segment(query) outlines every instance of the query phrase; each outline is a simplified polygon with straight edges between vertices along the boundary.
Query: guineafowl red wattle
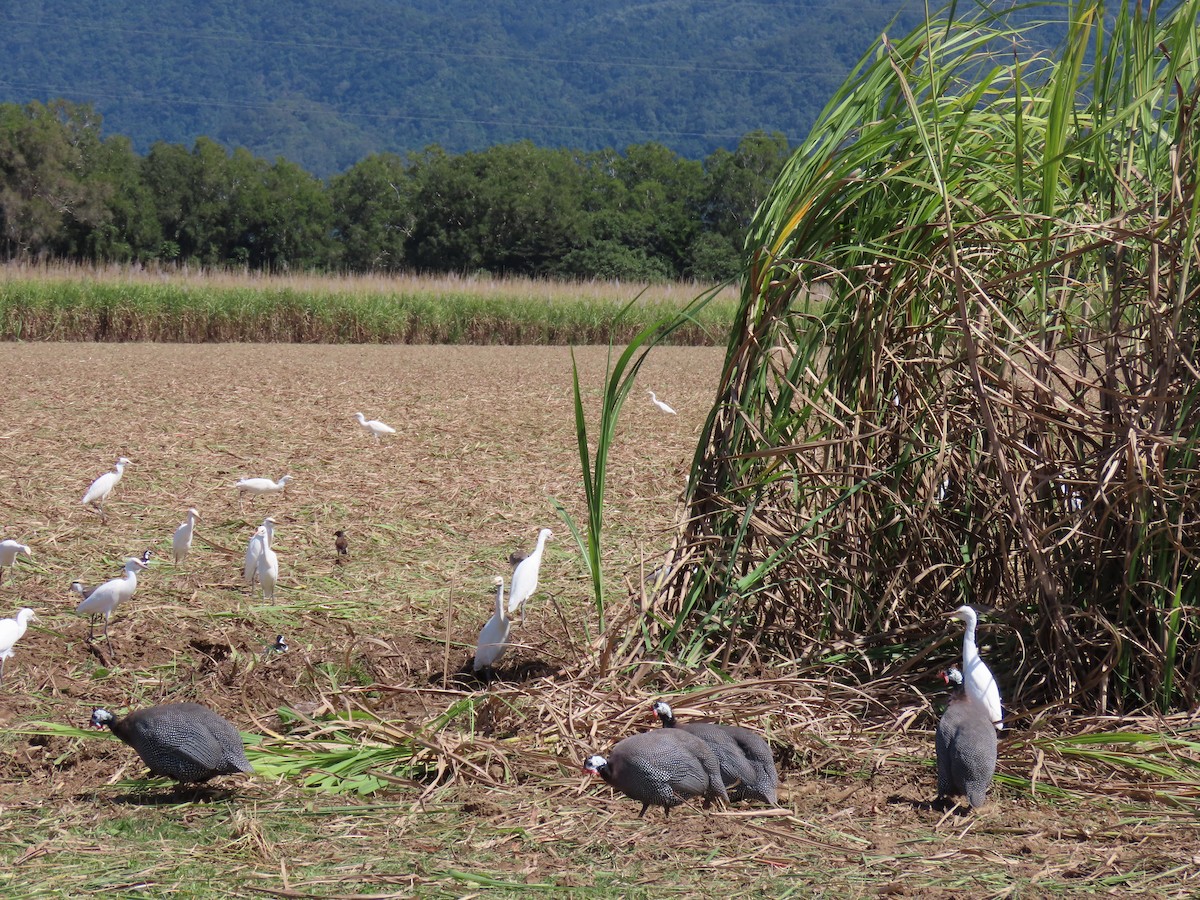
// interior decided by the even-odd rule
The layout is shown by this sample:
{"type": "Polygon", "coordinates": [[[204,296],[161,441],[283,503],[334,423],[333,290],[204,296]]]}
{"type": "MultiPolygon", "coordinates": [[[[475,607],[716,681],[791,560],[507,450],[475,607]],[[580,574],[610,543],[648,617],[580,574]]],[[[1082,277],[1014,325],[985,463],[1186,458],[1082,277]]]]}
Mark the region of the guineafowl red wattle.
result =
{"type": "Polygon", "coordinates": [[[246,757],[241,736],[234,726],[212,710],[195,703],[171,703],[134,711],[119,719],[103,708],[95,710],[91,718],[92,727],[108,727],[117,737],[135,750],[154,775],[168,777],[183,783],[200,783],[220,775],[254,771],[246,757]]]}
{"type": "Polygon", "coordinates": [[[706,743],[695,736],[679,730],[658,730],[634,735],[616,743],[607,757],[596,755],[588,757],[583,769],[598,775],[615,788],[631,798],[642,802],[641,818],[650,805],[663,806],[668,815],[671,808],[692,797],[704,797],[703,807],[707,808],[715,797],[728,801],[717,759],[706,743]]]}
{"type": "MultiPolygon", "coordinates": [[[[966,796],[972,808],[978,808],[986,802],[986,793],[993,779],[997,757],[997,735],[991,714],[985,704],[959,687],[952,697],[938,724],[935,739],[936,743],[939,804],[943,804],[952,796],[966,796]]],[[[944,672],[943,676],[950,684],[961,684],[962,676],[957,667],[944,672]]]]}
{"type": "Polygon", "coordinates": [[[695,735],[707,743],[718,760],[722,778],[731,800],[749,799],[777,805],[778,774],[769,746],[761,736],[743,727],[704,722],[677,724],[671,705],[661,700],[654,703],[653,710],[664,728],[676,729],[695,735]]]}

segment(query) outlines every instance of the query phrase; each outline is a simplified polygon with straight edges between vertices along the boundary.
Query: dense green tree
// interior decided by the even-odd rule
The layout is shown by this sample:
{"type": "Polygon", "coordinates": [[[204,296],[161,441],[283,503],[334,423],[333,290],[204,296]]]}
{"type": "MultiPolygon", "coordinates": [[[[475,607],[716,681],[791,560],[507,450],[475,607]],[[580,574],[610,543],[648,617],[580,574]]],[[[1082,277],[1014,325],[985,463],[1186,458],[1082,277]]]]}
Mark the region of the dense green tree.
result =
{"type": "Polygon", "coordinates": [[[400,156],[393,154],[373,154],[331,180],[329,186],[333,234],[340,250],[339,264],[352,271],[394,271],[407,268],[406,244],[415,231],[416,183],[408,165],[400,156]]]}
{"type": "Polygon", "coordinates": [[[105,217],[102,187],[86,178],[89,156],[94,156],[99,143],[99,120],[88,107],[57,100],[49,105],[34,102],[22,107],[9,104],[0,105],[0,232],[3,236],[5,256],[9,258],[36,255],[71,255],[73,249],[66,240],[70,224],[94,225],[105,217]]]}
{"type": "Polygon", "coordinates": [[[744,258],[744,238],[756,210],[763,201],[790,154],[788,143],[784,134],[755,131],[743,137],[734,151],[718,149],[704,161],[704,193],[696,211],[701,233],[697,235],[690,254],[690,263],[685,273],[700,280],[719,281],[734,276],[741,268],[744,258]]]}

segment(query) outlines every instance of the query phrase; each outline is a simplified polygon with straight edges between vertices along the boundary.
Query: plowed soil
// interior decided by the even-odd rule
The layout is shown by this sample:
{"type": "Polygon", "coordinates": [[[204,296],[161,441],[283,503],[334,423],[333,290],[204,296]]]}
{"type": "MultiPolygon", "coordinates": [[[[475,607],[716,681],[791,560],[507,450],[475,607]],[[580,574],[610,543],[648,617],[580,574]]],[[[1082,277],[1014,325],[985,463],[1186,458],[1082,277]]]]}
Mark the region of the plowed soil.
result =
{"type": "MultiPolygon", "coordinates": [[[[771,735],[783,776],[780,811],[637,813],[638,805],[576,775],[579,753],[646,726],[643,692],[616,692],[603,707],[571,680],[593,654],[589,584],[581,558],[552,503],[583,516],[569,351],[564,348],[80,345],[44,344],[0,348],[6,391],[0,410],[0,538],[17,538],[35,551],[0,582],[0,616],[30,605],[40,618],[16,647],[1,686],[0,894],[15,896],[213,896],[356,897],[569,894],[640,896],[1064,895],[1078,892],[1184,896],[1197,891],[1196,821],[1161,808],[1059,798],[997,783],[992,802],[975,816],[946,816],[932,809],[932,701],[897,699],[894,727],[852,726],[853,736],[781,726],[771,735]],[[117,742],[22,734],[34,721],[84,726],[94,706],[123,710],[176,699],[204,702],[247,731],[269,735],[285,727],[276,711],[346,712],[348,691],[367,687],[373,715],[408,724],[432,722],[457,697],[492,691],[496,702],[479,706],[470,731],[512,744],[511,755],[494,760],[494,784],[460,775],[410,784],[360,800],[314,792],[286,780],[227,779],[216,791],[181,801],[166,788],[128,789],[146,770],[131,750],[117,742]],[[494,684],[475,680],[469,666],[476,635],[492,610],[492,577],[509,574],[508,553],[530,550],[540,527],[553,527],[540,582],[494,684]],[[154,552],[134,598],[115,612],[106,639],[90,641],[69,583],[116,578],[125,557],[154,552]],[[275,518],[282,579],[273,602],[246,588],[240,575],[246,541],[267,514],[275,518]],[[79,503],[86,487],[122,454],[133,461],[99,517],[79,503]],[[241,477],[293,475],[287,492],[241,503],[232,485],[241,477]],[[543,718],[559,749],[512,711],[538,691],[563,701],[543,718]],[[201,512],[192,554],[178,567],[170,560],[170,536],[191,505],[201,512]],[[352,419],[357,411],[393,424],[398,433],[377,443],[352,419]],[[332,533],[348,532],[351,555],[339,561],[332,533]],[[290,650],[268,651],[279,633],[290,650]]],[[[610,465],[605,564],[616,594],[657,565],[678,513],[677,502],[724,356],[720,349],[661,348],[652,354],[624,411],[610,465]],[[644,389],[653,389],[679,411],[672,417],[652,406],[644,389]]],[[[593,423],[606,350],[577,350],[589,421],[593,423]]],[[[1001,743],[1001,773],[1030,777],[1028,735],[1008,734],[1001,743]]]]}

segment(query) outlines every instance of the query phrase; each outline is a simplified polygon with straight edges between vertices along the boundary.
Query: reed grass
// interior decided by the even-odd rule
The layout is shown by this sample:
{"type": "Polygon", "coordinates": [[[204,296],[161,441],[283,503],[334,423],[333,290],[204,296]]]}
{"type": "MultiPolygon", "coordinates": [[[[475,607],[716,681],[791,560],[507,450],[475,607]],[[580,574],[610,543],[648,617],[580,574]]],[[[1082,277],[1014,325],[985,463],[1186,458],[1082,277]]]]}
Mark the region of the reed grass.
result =
{"type": "MultiPolygon", "coordinates": [[[[202,342],[416,343],[429,344],[588,344],[626,341],[651,322],[686,305],[705,288],[699,285],[645,286],[603,282],[559,282],[481,278],[266,276],[244,274],[177,271],[155,273],[129,269],[84,270],[70,267],[32,268],[13,265],[0,270],[0,340],[27,340],[202,342]],[[639,300],[623,312],[633,295],[639,300]]],[[[710,345],[719,340],[734,304],[730,301],[673,333],[671,341],[683,345],[710,345]]]]}
{"type": "MultiPolygon", "coordinates": [[[[1196,150],[1200,133],[1200,2],[1139,6],[1071,5],[1062,52],[1046,56],[1023,52],[1023,27],[983,12],[938,18],[909,35],[882,39],[860,64],[783,171],[751,228],[752,265],[728,341],[724,375],[698,449],[677,557],[686,561],[650,611],[647,649],[728,666],[769,655],[814,660],[849,649],[861,678],[908,668],[934,652],[941,614],[967,601],[999,608],[981,635],[1013,708],[1065,701],[1092,711],[1192,708],[1200,697],[1200,589],[1194,547],[1200,534],[1200,492],[1196,487],[1200,393],[1195,347],[1198,323],[1196,150]]],[[[1064,18],[1059,4],[1045,4],[1046,19],[1064,18]]]]}

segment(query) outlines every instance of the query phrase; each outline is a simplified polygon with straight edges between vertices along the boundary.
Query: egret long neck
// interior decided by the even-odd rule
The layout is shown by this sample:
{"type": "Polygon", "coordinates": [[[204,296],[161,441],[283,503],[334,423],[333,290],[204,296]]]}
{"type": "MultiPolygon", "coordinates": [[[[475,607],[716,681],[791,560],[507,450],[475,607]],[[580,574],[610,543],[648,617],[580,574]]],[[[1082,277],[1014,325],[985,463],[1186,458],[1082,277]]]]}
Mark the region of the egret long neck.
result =
{"type": "Polygon", "coordinates": [[[504,603],[504,587],[503,582],[497,585],[496,598],[495,614],[498,619],[502,621],[506,618],[506,607],[504,603]]]}

